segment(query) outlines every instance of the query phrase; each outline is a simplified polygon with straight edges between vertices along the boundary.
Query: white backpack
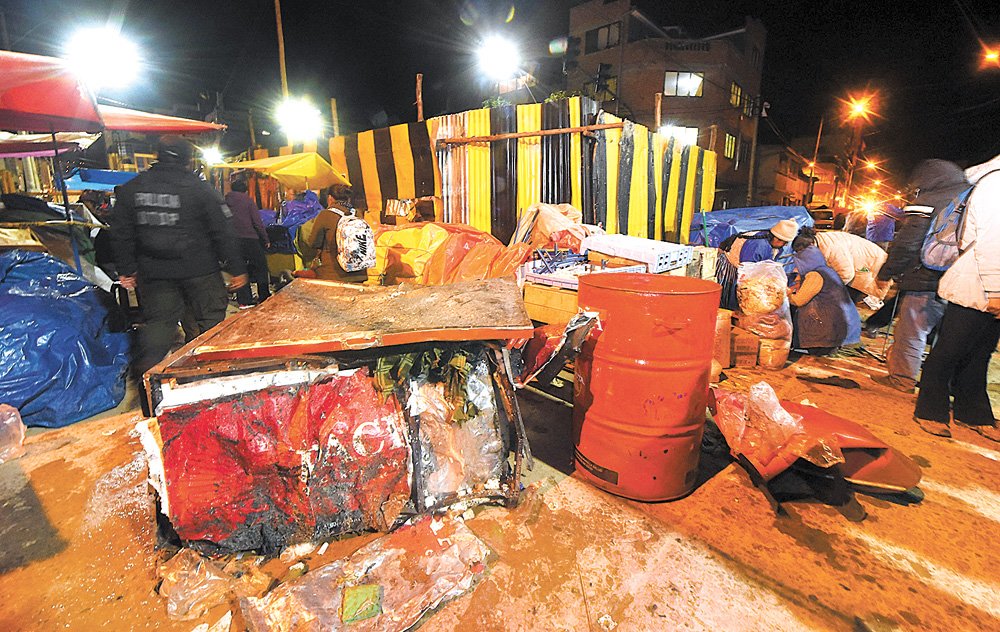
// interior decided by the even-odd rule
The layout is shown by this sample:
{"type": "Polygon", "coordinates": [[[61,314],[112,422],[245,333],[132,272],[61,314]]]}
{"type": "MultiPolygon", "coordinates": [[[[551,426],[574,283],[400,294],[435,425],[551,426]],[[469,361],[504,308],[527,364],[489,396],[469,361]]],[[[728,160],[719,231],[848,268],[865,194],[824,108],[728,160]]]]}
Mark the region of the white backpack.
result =
{"type": "Polygon", "coordinates": [[[350,215],[338,209],[334,208],[332,210],[341,216],[337,229],[337,236],[338,264],[347,272],[354,272],[366,270],[374,266],[376,261],[373,229],[362,219],[355,216],[353,208],[350,215]]]}

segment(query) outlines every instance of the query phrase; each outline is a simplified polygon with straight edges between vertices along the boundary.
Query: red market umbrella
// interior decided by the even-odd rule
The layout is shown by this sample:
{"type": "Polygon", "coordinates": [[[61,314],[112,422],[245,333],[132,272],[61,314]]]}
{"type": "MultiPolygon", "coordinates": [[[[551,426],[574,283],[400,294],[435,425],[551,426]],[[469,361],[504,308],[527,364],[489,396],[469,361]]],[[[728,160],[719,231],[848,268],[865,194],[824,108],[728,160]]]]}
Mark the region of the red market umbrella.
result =
{"type": "Polygon", "coordinates": [[[226,126],[219,124],[145,112],[120,107],[105,105],[98,105],[98,109],[106,130],[125,131],[141,133],[176,134],[193,134],[225,130],[226,126]]]}
{"type": "Polygon", "coordinates": [[[5,51],[0,51],[0,129],[14,131],[27,131],[40,133],[65,131],[80,132],[100,132],[103,126],[94,98],[86,88],[69,69],[63,59],[5,51]]]}

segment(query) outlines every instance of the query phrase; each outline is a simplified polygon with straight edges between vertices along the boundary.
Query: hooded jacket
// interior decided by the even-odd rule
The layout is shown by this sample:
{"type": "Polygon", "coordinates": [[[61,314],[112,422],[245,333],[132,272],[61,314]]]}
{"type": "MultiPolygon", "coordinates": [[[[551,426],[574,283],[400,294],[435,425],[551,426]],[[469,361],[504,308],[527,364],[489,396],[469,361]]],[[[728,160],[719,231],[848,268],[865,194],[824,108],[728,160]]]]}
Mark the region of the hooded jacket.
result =
{"type": "Polygon", "coordinates": [[[989,298],[1000,298],[1000,222],[1000,155],[987,162],[970,168],[964,174],[975,187],[968,200],[959,240],[960,256],[941,278],[939,286],[939,295],[945,300],[972,309],[987,311],[989,298]]]}
{"type": "Polygon", "coordinates": [[[877,275],[880,281],[896,280],[901,291],[936,292],[942,273],[925,267],[921,262],[921,250],[928,230],[933,220],[960,194],[970,186],[963,171],[954,163],[936,158],[920,162],[909,177],[909,188],[919,190],[912,204],[905,208],[903,217],[897,228],[894,240],[889,246],[887,259],[877,275]]]}

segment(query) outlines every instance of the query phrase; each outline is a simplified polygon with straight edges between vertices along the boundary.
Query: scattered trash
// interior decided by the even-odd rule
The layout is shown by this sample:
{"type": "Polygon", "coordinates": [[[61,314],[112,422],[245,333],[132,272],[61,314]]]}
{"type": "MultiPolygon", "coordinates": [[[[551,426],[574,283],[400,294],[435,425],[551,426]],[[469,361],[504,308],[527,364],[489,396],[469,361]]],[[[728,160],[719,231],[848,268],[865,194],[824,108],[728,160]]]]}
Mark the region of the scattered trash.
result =
{"type": "Polygon", "coordinates": [[[310,542],[305,542],[286,547],[280,554],[280,560],[287,563],[291,563],[300,558],[310,554],[316,549],[316,545],[310,542]]]}
{"type": "Polygon", "coordinates": [[[324,555],[327,550],[329,546],[329,542],[324,542],[320,547],[317,553],[318,557],[324,555]]]}
{"type": "Polygon", "coordinates": [[[834,386],[847,389],[859,389],[861,384],[849,378],[845,378],[838,376],[833,376],[819,377],[807,375],[796,375],[797,379],[806,382],[824,385],[834,386]]]}
{"type": "Polygon", "coordinates": [[[836,507],[848,520],[857,521],[864,519],[866,512],[855,499],[850,486],[882,493],[908,493],[920,482],[921,470],[912,460],[883,442],[858,424],[825,412],[809,404],[779,401],[769,384],[761,382],[751,387],[749,395],[716,389],[711,410],[732,454],[747,471],[751,479],[767,498],[777,513],[783,513],[778,497],[786,490],[791,498],[814,497],[836,507]]]}
{"type": "Polygon", "coordinates": [[[201,617],[214,607],[224,602],[230,587],[230,578],[212,562],[190,549],[183,549],[160,567],[160,575],[162,579],[158,593],[167,600],[167,613],[170,618],[176,620],[189,620],[201,617]]]}
{"type": "Polygon", "coordinates": [[[614,630],[618,624],[614,620],[609,614],[605,614],[598,618],[598,623],[601,627],[601,628],[607,632],[614,630]]]}
{"type": "MultiPolygon", "coordinates": [[[[148,374],[148,391],[158,418],[139,433],[145,450],[150,451],[150,474],[163,509],[180,538],[196,549],[213,553],[245,551],[274,554],[292,545],[363,531],[389,531],[404,520],[403,516],[460,504],[463,510],[480,503],[515,503],[522,459],[531,459],[513,391],[511,361],[503,343],[532,331],[515,281],[500,279],[425,288],[370,288],[299,279],[257,308],[252,324],[232,317],[148,374]]],[[[289,562],[305,554],[306,548],[287,550],[283,558],[289,562]]]]}
{"type": "Polygon", "coordinates": [[[735,458],[743,455],[765,479],[769,479],[788,468],[796,459],[803,458],[821,467],[828,467],[844,460],[836,444],[832,444],[824,437],[812,437],[807,434],[801,424],[801,416],[789,414],[781,405],[772,387],[767,382],[760,382],[750,387],[749,394],[736,393],[719,389],[715,390],[717,413],[714,420],[725,437],[735,458]]]}
{"type": "Polygon", "coordinates": [[[435,609],[444,602],[468,592],[486,570],[491,553],[488,547],[471,532],[462,521],[446,518],[442,529],[436,535],[431,528],[432,518],[425,516],[367,544],[348,558],[317,568],[300,579],[281,585],[263,598],[241,599],[241,610],[251,632],[283,632],[293,630],[348,630],[349,621],[358,621],[361,615],[369,615],[364,628],[388,631],[406,630],[415,625],[424,613],[435,609]],[[380,612],[374,613],[376,587],[380,612]]]}
{"type": "Polygon", "coordinates": [[[340,618],[343,623],[351,623],[371,618],[382,613],[383,586],[376,584],[364,584],[345,587],[343,591],[340,618]]]}
{"type": "Polygon", "coordinates": [[[17,409],[7,404],[0,404],[0,464],[17,458],[23,455],[25,451],[23,447],[26,428],[17,409]]]}
{"type": "Polygon", "coordinates": [[[193,629],[192,632],[229,632],[233,617],[232,611],[229,611],[215,623],[210,626],[208,623],[204,623],[200,624],[193,629]]]}

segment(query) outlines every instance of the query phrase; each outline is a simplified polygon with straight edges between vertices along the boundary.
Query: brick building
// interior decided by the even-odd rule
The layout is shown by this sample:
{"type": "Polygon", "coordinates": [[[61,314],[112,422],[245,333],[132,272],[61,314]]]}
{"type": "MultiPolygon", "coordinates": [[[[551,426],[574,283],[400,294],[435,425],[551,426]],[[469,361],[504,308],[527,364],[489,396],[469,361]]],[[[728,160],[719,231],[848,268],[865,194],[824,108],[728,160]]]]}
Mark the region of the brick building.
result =
{"type": "Polygon", "coordinates": [[[741,28],[703,37],[690,37],[681,26],[658,26],[636,7],[632,0],[589,0],[570,8],[570,38],[579,38],[578,67],[570,69],[566,76],[567,90],[579,90],[601,102],[606,110],[625,116],[652,128],[656,126],[655,95],[662,92],[660,130],[718,153],[716,208],[746,206],[751,153],[756,129],[754,117],[759,101],[766,30],[760,21],[747,17],[741,28]]]}

